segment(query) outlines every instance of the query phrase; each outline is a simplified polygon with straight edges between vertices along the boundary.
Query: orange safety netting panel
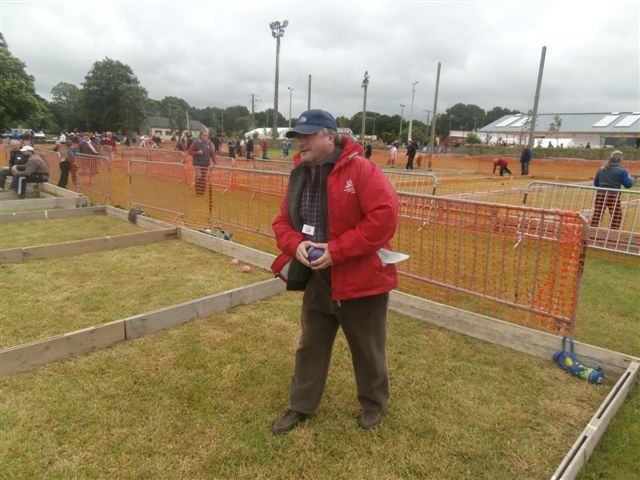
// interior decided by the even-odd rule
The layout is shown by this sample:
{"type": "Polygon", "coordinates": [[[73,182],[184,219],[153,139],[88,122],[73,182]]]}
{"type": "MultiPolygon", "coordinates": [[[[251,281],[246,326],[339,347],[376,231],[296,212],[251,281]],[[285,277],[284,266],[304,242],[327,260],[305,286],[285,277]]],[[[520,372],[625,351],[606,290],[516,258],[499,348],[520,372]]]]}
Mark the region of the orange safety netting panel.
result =
{"type": "MultiPolygon", "coordinates": [[[[410,259],[399,265],[400,289],[411,294],[550,332],[568,334],[574,330],[578,295],[586,249],[587,227],[584,217],[577,212],[536,208],[518,205],[499,205],[459,199],[402,192],[398,194],[401,206],[397,231],[392,243],[394,249],[410,254],[410,259]]],[[[220,166],[193,168],[189,163],[141,160],[128,160],[128,170],[113,169],[114,184],[113,201],[129,207],[142,207],[149,216],[198,229],[225,230],[233,233],[233,241],[272,253],[277,253],[271,223],[278,213],[288,185],[288,173],[220,166]]],[[[92,179],[100,175],[103,165],[98,165],[92,179]]]]}
{"type": "Polygon", "coordinates": [[[394,239],[394,248],[410,254],[412,258],[399,266],[402,290],[440,302],[556,333],[570,333],[574,328],[578,293],[585,253],[586,222],[575,212],[552,211],[515,206],[489,204],[441,197],[414,195],[399,193],[401,208],[398,231],[394,239]]]}

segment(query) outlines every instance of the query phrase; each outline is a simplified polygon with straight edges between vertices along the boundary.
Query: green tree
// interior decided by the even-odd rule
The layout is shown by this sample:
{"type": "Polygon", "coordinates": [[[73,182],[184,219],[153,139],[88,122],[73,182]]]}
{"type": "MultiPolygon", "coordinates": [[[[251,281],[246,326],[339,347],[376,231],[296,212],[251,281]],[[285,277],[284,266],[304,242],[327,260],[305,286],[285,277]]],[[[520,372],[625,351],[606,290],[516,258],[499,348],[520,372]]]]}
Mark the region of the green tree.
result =
{"type": "Polygon", "coordinates": [[[140,84],[130,67],[116,60],[107,58],[101,61],[95,62],[87,75],[83,84],[83,97],[87,120],[88,128],[98,130],[131,131],[138,131],[144,117],[147,92],[140,84]]]}
{"type": "Polygon", "coordinates": [[[163,116],[163,110],[161,102],[155,99],[147,98],[145,101],[145,105],[144,112],[145,116],[163,116]]]}
{"type": "Polygon", "coordinates": [[[472,131],[477,128],[481,128],[485,123],[485,118],[486,114],[482,108],[473,104],[468,104],[458,103],[446,110],[445,113],[452,119],[451,128],[453,130],[457,130],[472,131]]]}
{"type": "Polygon", "coordinates": [[[200,120],[190,113],[192,110],[187,102],[180,98],[172,96],[164,97],[161,101],[161,114],[169,119],[169,125],[171,130],[177,132],[180,134],[187,129],[187,112],[188,110],[190,115],[189,120],[200,120]]]}
{"type": "MultiPolygon", "coordinates": [[[[33,76],[27,74],[25,64],[11,54],[3,35],[0,32],[0,128],[5,129],[15,127],[19,124],[27,121],[31,115],[40,116],[47,108],[41,98],[36,95],[33,76]]],[[[38,128],[29,124],[28,126],[32,128],[38,128]]]]}
{"type": "Polygon", "coordinates": [[[553,120],[550,124],[548,128],[549,128],[549,132],[554,133],[555,133],[556,137],[556,146],[559,146],[559,132],[561,128],[562,124],[562,120],[560,116],[559,115],[555,115],[553,120]]]}
{"type": "Polygon", "coordinates": [[[471,132],[467,134],[466,140],[466,144],[471,145],[477,145],[482,144],[482,141],[476,133],[472,132],[471,132]]]}
{"type": "Polygon", "coordinates": [[[76,85],[65,82],[60,82],[51,89],[52,101],[50,104],[50,108],[58,125],[65,130],[75,130],[81,125],[82,113],[82,92],[76,85]]]}
{"type": "Polygon", "coordinates": [[[484,125],[487,125],[493,122],[506,115],[520,113],[518,110],[513,110],[506,108],[498,107],[496,106],[487,112],[484,121],[484,125]]]}

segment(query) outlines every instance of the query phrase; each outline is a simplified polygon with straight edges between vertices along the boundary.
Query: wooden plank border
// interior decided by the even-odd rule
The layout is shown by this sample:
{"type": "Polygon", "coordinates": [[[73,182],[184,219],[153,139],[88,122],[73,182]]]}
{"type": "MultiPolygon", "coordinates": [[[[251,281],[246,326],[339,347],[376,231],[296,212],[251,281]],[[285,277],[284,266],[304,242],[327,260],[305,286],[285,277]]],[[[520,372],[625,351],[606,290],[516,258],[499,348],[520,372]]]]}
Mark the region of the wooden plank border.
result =
{"type": "Polygon", "coordinates": [[[115,321],[75,331],[33,342],[4,349],[0,353],[0,378],[75,355],[86,353],[108,346],[125,339],[125,327],[124,320],[115,321]]]}
{"type": "Polygon", "coordinates": [[[71,208],[78,207],[86,207],[90,205],[90,201],[88,197],[84,196],[78,196],[76,197],[41,198],[35,199],[8,200],[0,202],[0,211],[8,212],[15,211],[19,211],[35,209],[71,208]]]}
{"type": "Polygon", "coordinates": [[[211,295],[187,302],[84,329],[5,349],[0,352],[0,378],[27,370],[45,364],[105,347],[121,341],[137,338],[190,321],[195,318],[208,316],[236,306],[246,304],[269,297],[284,291],[286,285],[278,279],[271,279],[250,285],[211,295]]]}
{"type": "Polygon", "coordinates": [[[18,212],[6,213],[0,214],[0,224],[4,223],[8,223],[28,221],[39,220],[60,219],[85,216],[106,215],[106,210],[104,206],[97,206],[93,207],[85,207],[69,209],[40,210],[36,211],[18,212]]]}
{"type": "Polygon", "coordinates": [[[146,245],[163,241],[169,239],[177,238],[177,229],[175,228],[103,237],[30,247],[14,248],[0,250],[0,264],[15,263],[36,259],[52,258],[78,255],[133,246],[146,245]]]}
{"type": "MultiPolygon", "coordinates": [[[[432,324],[482,340],[510,348],[530,355],[548,360],[552,359],[553,353],[561,348],[561,336],[535,330],[479,314],[452,307],[397,291],[392,291],[390,297],[390,308],[401,313],[423,320],[432,324]]],[[[635,357],[599,347],[576,341],[575,350],[578,355],[596,359],[602,366],[606,374],[622,375],[633,362],[640,362],[640,358],[635,357]]]]}
{"type": "Polygon", "coordinates": [[[625,400],[633,386],[638,380],[640,369],[639,362],[633,362],[619,379],[575,442],[552,476],[550,480],[571,480],[575,479],[592,454],[611,421],[625,400]]]}
{"type": "Polygon", "coordinates": [[[261,299],[270,297],[284,291],[285,287],[284,283],[278,279],[269,279],[252,285],[248,287],[242,287],[215,294],[132,317],[127,318],[125,322],[126,338],[129,339],[141,337],[161,330],[182,324],[195,318],[208,316],[241,305],[248,304],[261,299]]]}
{"type": "Polygon", "coordinates": [[[270,270],[271,265],[276,257],[274,255],[236,243],[184,227],[178,227],[178,235],[180,239],[185,241],[231,257],[235,257],[245,262],[270,270]]]}
{"type": "Polygon", "coordinates": [[[70,198],[83,196],[83,194],[54,185],[50,183],[43,183],[42,186],[44,192],[50,194],[54,195],[58,197],[66,197],[70,198]]]}
{"type": "MultiPolygon", "coordinates": [[[[148,230],[155,230],[171,228],[176,228],[175,225],[145,216],[138,216],[136,220],[136,225],[148,230]]],[[[107,215],[128,222],[128,211],[111,206],[105,206],[107,215]]]]}

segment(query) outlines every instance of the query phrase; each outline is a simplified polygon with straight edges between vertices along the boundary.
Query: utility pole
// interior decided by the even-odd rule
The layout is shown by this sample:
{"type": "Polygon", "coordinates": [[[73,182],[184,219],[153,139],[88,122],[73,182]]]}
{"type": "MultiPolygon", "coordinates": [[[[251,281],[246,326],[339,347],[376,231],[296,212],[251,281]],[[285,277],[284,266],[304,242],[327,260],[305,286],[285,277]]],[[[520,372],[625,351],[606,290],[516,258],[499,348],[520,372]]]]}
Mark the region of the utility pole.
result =
{"type": "Polygon", "coordinates": [[[287,88],[289,91],[289,129],[293,128],[292,127],[292,93],[294,89],[294,88],[288,86],[287,88]]]}
{"type": "Polygon", "coordinates": [[[436,125],[437,113],[437,107],[439,84],[440,75],[441,67],[441,62],[438,62],[436,84],[434,101],[433,108],[433,119],[431,127],[430,150],[428,164],[428,170],[431,171],[432,169],[432,159],[434,152],[434,146],[436,125]]]}
{"type": "Polygon", "coordinates": [[[400,104],[401,108],[400,123],[399,132],[398,136],[400,140],[402,140],[401,136],[403,119],[403,111],[405,106],[404,104],[400,104]]]}
{"type": "Polygon", "coordinates": [[[410,118],[408,134],[408,139],[411,140],[412,138],[412,130],[413,114],[413,110],[414,100],[416,89],[415,87],[418,82],[419,81],[416,81],[412,83],[412,96],[410,108],[410,118]]]}
{"type": "Polygon", "coordinates": [[[312,77],[310,73],[308,77],[308,95],[307,106],[307,110],[310,110],[311,89],[311,87],[312,77]]]}
{"type": "Polygon", "coordinates": [[[369,78],[368,71],[365,71],[364,78],[360,87],[364,89],[363,104],[362,118],[361,141],[364,147],[365,130],[366,124],[366,104],[367,90],[369,82],[369,78]]]}
{"type": "Polygon", "coordinates": [[[546,52],[546,46],[542,47],[539,69],[534,100],[534,104],[530,124],[530,129],[528,141],[527,145],[531,149],[533,148],[535,132],[536,117],[537,115],[540,92],[545,60],[546,52]]]}
{"type": "Polygon", "coordinates": [[[277,139],[278,135],[277,127],[278,119],[278,94],[279,72],[279,64],[280,40],[286,31],[284,30],[288,25],[288,20],[284,20],[282,23],[278,21],[272,22],[270,26],[273,38],[276,38],[276,57],[275,80],[274,103],[272,135],[272,139],[277,139]]]}
{"type": "Polygon", "coordinates": [[[374,111],[373,116],[373,123],[372,136],[375,136],[375,124],[376,114],[374,111]]]}
{"type": "Polygon", "coordinates": [[[255,124],[255,105],[257,94],[251,93],[250,94],[246,94],[251,97],[251,109],[250,126],[250,130],[256,129],[255,124]]]}
{"type": "Polygon", "coordinates": [[[427,119],[426,128],[425,132],[427,136],[429,135],[429,131],[428,131],[430,120],[430,116],[431,110],[428,109],[422,110],[427,113],[427,119]]]}

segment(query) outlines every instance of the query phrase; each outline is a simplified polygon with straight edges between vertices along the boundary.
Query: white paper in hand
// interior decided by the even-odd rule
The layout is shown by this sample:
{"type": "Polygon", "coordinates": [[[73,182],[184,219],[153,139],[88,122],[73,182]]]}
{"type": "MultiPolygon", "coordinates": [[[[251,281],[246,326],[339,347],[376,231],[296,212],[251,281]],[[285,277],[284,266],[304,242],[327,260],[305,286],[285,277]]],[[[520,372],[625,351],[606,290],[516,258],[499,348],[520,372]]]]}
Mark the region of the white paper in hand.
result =
{"type": "Polygon", "coordinates": [[[381,260],[383,266],[390,264],[396,264],[409,259],[409,255],[402,253],[393,251],[383,248],[382,248],[377,251],[377,253],[381,260]]]}

